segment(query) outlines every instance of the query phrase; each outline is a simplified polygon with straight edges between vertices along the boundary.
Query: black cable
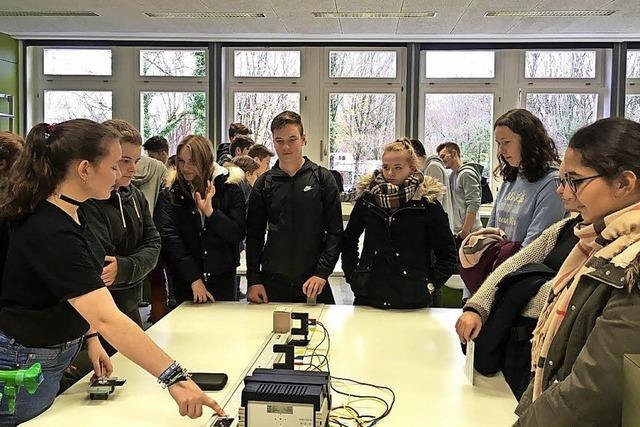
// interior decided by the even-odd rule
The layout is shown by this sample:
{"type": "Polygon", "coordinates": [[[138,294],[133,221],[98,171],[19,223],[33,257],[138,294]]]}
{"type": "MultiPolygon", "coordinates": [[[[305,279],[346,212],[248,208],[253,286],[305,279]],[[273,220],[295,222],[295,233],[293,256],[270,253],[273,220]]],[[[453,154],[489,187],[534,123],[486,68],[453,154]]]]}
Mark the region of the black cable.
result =
{"type": "MultiPolygon", "coordinates": [[[[311,357],[310,363],[302,363],[316,370],[322,371],[321,367],[313,363],[314,357],[318,357],[321,366],[323,361],[326,365],[329,376],[330,384],[330,388],[337,393],[345,396],[378,401],[383,404],[385,409],[382,415],[378,416],[370,415],[360,415],[358,411],[354,408],[348,405],[331,408],[331,410],[347,407],[355,413],[358,419],[366,418],[371,419],[363,422],[368,423],[368,427],[373,427],[381,420],[388,416],[394,406],[396,399],[395,392],[389,387],[372,384],[359,381],[348,378],[337,377],[331,375],[328,357],[330,352],[331,344],[330,334],[322,322],[315,320],[315,324],[321,327],[323,331],[323,336],[321,340],[313,349],[311,355],[303,355],[302,358],[311,357]],[[343,392],[335,388],[331,382],[332,379],[348,382],[388,392],[392,395],[391,403],[387,402],[384,398],[378,396],[368,395],[360,395],[343,392]],[[317,349],[327,340],[327,350],[325,354],[319,354],[317,349]]],[[[357,426],[363,426],[365,425],[356,419],[357,426]]],[[[346,427],[345,425],[336,420],[332,420],[339,425],[346,427]]],[[[342,419],[351,419],[344,417],[336,417],[342,419]]]]}
{"type": "Polygon", "coordinates": [[[380,416],[375,419],[373,425],[384,418],[387,417],[393,408],[396,398],[395,392],[390,388],[385,386],[381,386],[369,383],[362,382],[348,378],[344,378],[333,376],[332,378],[344,381],[352,382],[359,385],[371,387],[380,390],[385,390],[391,393],[392,397],[391,403],[389,404],[383,399],[377,396],[359,396],[352,394],[347,394],[343,392],[337,391],[332,385],[331,388],[339,394],[363,398],[372,398],[381,401],[385,403],[386,409],[384,413],[380,416]]]}

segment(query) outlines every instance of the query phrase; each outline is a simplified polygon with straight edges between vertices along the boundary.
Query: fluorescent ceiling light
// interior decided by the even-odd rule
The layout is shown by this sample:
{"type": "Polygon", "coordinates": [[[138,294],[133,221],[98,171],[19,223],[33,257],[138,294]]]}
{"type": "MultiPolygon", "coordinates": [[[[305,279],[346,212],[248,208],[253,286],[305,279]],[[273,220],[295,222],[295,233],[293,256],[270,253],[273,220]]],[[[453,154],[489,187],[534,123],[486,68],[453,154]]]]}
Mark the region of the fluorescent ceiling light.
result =
{"type": "Polygon", "coordinates": [[[608,10],[532,10],[530,11],[487,11],[484,16],[489,17],[507,16],[512,17],[583,17],[606,16],[612,15],[616,11],[608,10]]]}
{"type": "Polygon", "coordinates": [[[91,11],[30,11],[0,10],[0,16],[23,17],[79,17],[100,16],[96,13],[91,11]]]}
{"type": "Polygon", "coordinates": [[[197,19],[220,18],[264,18],[267,16],[263,13],[247,12],[143,12],[147,17],[154,18],[184,18],[197,19]]]}
{"type": "Polygon", "coordinates": [[[437,13],[432,11],[428,11],[424,12],[311,12],[315,18],[339,18],[362,19],[383,19],[390,18],[394,19],[403,18],[431,18],[435,17],[437,13]]]}

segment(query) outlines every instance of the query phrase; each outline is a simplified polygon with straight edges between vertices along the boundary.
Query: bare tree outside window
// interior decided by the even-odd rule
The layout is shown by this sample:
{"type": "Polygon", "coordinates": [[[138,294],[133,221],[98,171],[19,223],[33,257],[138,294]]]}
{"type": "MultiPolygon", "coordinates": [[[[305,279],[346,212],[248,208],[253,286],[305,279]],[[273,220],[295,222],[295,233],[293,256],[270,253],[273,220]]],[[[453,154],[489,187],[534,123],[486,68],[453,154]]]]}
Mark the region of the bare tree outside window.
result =
{"type": "MultiPolygon", "coordinates": [[[[625,98],[625,117],[635,121],[640,122],[640,94],[628,94],[625,98]]],[[[631,50],[627,52],[627,72],[626,74],[628,79],[640,79],[640,50],[631,50]]]]}
{"type": "Polygon", "coordinates": [[[627,52],[627,78],[640,79],[640,50],[632,50],[627,52]]]}
{"type": "Polygon", "coordinates": [[[633,120],[640,123],[640,95],[626,95],[625,104],[625,117],[629,119],[633,120]]]}
{"type": "Polygon", "coordinates": [[[576,79],[596,77],[596,52],[592,50],[590,51],[526,51],[525,58],[525,78],[539,78],[554,79],[571,78],[576,79]]]}
{"type": "Polygon", "coordinates": [[[571,137],[576,130],[596,120],[597,98],[597,94],[555,93],[528,93],[526,99],[526,108],[541,119],[547,130],[550,135],[554,140],[561,156],[563,156],[571,137]]]}
{"type": "Polygon", "coordinates": [[[381,149],[384,144],[395,139],[396,105],[396,95],[385,93],[331,93],[329,97],[329,139],[330,157],[329,162],[330,168],[342,173],[345,191],[352,189],[361,175],[372,171],[380,166],[381,149]]]}
{"type": "Polygon", "coordinates": [[[167,76],[198,77],[206,75],[206,68],[205,64],[206,52],[203,50],[140,50],[140,76],[167,76]]]}
{"type": "Polygon", "coordinates": [[[396,51],[331,51],[329,54],[329,78],[396,78],[396,51]]]}
{"type": "Polygon", "coordinates": [[[169,154],[173,156],[180,141],[187,135],[191,134],[206,135],[206,121],[205,116],[206,108],[205,104],[206,96],[204,92],[141,92],[141,103],[143,123],[143,139],[156,135],[164,136],[169,141],[169,154]]]}
{"type": "Polygon", "coordinates": [[[252,130],[254,141],[259,144],[263,144],[273,148],[272,136],[270,130],[270,125],[272,120],[275,116],[283,111],[288,110],[300,113],[300,93],[296,92],[236,92],[234,95],[234,121],[242,123],[252,130]]]}
{"type": "Polygon", "coordinates": [[[437,145],[447,141],[455,142],[460,146],[464,160],[481,164],[486,172],[490,171],[491,161],[493,98],[493,94],[425,94],[425,129],[424,144],[428,156],[436,154],[437,145]]]}
{"type": "Polygon", "coordinates": [[[84,118],[98,122],[102,122],[112,118],[112,92],[108,91],[44,91],[44,121],[48,123],[57,123],[71,119],[84,118]]]}
{"type": "MultiPolygon", "coordinates": [[[[189,92],[177,91],[149,91],[141,93],[141,117],[143,138],[159,135],[167,138],[170,148],[170,154],[174,154],[178,144],[183,137],[189,134],[206,135],[206,93],[198,91],[189,92]]],[[[141,75],[148,76],[206,76],[206,52],[202,50],[141,50],[140,55],[141,75]]]]}
{"type": "Polygon", "coordinates": [[[234,54],[234,77],[272,77],[276,78],[289,77],[300,77],[300,51],[243,50],[236,50],[234,54]]]}

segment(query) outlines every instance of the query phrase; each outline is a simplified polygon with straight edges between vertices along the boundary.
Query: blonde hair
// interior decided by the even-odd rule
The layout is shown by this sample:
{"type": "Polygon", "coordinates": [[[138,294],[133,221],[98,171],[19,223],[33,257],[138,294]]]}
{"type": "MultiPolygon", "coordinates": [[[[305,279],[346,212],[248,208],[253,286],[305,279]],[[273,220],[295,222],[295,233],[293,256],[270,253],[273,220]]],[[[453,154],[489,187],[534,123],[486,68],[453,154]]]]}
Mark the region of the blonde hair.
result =
{"type": "MultiPolygon", "coordinates": [[[[180,141],[177,147],[176,154],[178,160],[182,149],[188,149],[191,153],[191,160],[196,169],[196,175],[191,184],[196,192],[205,194],[209,179],[211,179],[214,167],[214,151],[213,146],[210,140],[200,135],[188,135],[180,141]]],[[[184,188],[188,188],[188,182],[184,177],[181,167],[177,167],[176,179],[184,188]]]]}
{"type": "Polygon", "coordinates": [[[384,145],[382,154],[384,157],[384,153],[391,152],[397,152],[406,151],[407,153],[410,166],[414,169],[417,169],[418,163],[418,159],[414,149],[409,139],[405,137],[395,140],[384,145]]]}

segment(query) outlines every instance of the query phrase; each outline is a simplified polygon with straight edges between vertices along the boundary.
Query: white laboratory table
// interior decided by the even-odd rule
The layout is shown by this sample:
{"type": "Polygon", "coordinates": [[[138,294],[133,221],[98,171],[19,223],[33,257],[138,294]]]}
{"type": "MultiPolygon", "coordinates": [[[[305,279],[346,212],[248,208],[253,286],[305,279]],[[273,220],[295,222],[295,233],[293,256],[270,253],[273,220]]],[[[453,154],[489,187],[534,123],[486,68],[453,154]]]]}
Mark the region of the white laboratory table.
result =
{"type": "MultiPolygon", "coordinates": [[[[477,375],[476,386],[471,386],[464,375],[464,359],[453,327],[460,311],[455,309],[429,309],[410,311],[384,311],[365,307],[296,305],[293,310],[309,312],[311,318],[319,318],[329,330],[331,339],[330,366],[333,375],[391,387],[396,392],[396,403],[390,415],[378,424],[382,426],[508,426],[517,419],[513,413],[516,403],[502,377],[487,378],[477,375]]],[[[211,393],[212,397],[220,402],[228,399],[234,384],[243,379],[255,359],[272,349],[264,349],[272,327],[272,311],[278,304],[256,306],[239,303],[218,303],[204,306],[183,305],[148,330],[148,334],[171,355],[192,371],[226,372],[230,381],[222,392],[211,393]]],[[[177,407],[167,392],[159,387],[155,379],[120,355],[113,357],[116,375],[127,378],[125,387],[116,391],[107,401],[90,401],[86,393],[88,377],[58,397],[51,408],[39,417],[22,425],[28,427],[78,425],[96,427],[131,426],[141,427],[180,426],[208,426],[211,409],[197,421],[178,416],[177,407]]],[[[312,338],[313,346],[322,335],[316,331],[312,338]]],[[[334,407],[343,398],[334,394],[334,407]]]]}
{"type": "MultiPolygon", "coordinates": [[[[237,380],[245,377],[245,371],[268,338],[272,329],[272,313],[274,306],[233,303],[221,303],[198,305],[188,303],[182,305],[150,328],[147,333],[153,340],[184,367],[193,372],[225,372],[229,378],[227,386],[221,392],[214,392],[209,395],[221,403],[237,380]]],[[[206,426],[213,411],[207,408],[201,419],[193,420],[179,415],[177,406],[167,391],[161,388],[156,379],[121,355],[117,353],[112,359],[115,376],[128,379],[124,387],[118,388],[106,401],[91,401],[87,393],[89,375],[56,398],[52,407],[37,418],[21,425],[27,427],[65,427],[69,426],[98,427],[155,427],[206,426]]],[[[322,309],[322,305],[312,307],[300,306],[295,309],[307,311],[313,316],[317,316],[322,309]]]]}
{"type": "MultiPolygon", "coordinates": [[[[513,411],[517,403],[501,375],[490,378],[475,374],[476,383],[473,387],[468,381],[464,373],[465,360],[454,328],[460,309],[428,309],[408,311],[385,311],[364,307],[340,306],[325,306],[320,319],[329,331],[331,340],[330,359],[331,374],[338,377],[346,377],[360,381],[390,387],[396,393],[396,403],[389,416],[380,422],[380,426],[510,426],[517,418],[513,411]]],[[[333,407],[342,402],[341,397],[334,394],[333,407]]],[[[358,391],[373,391],[369,387],[358,391]]]]}

